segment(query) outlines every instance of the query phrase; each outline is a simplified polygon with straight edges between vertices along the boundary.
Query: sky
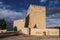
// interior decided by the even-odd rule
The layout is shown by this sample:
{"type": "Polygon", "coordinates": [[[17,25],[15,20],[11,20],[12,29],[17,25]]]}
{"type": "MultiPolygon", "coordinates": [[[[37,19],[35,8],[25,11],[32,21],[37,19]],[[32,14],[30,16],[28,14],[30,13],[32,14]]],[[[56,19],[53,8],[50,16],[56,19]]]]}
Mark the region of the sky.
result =
{"type": "Polygon", "coordinates": [[[38,5],[43,6],[47,7],[46,8],[46,26],[49,27],[60,26],[60,2],[59,4],[60,0],[0,0],[0,19],[4,19],[3,18],[8,21],[12,21],[25,18],[27,13],[27,11],[29,7],[30,4],[38,5]]]}

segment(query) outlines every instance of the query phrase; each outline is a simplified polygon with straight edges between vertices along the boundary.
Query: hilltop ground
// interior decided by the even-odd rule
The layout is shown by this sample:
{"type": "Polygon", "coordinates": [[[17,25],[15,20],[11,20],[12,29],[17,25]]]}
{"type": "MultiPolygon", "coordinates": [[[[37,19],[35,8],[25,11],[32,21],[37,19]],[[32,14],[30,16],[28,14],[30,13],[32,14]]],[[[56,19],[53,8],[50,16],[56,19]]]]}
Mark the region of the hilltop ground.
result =
{"type": "Polygon", "coordinates": [[[47,36],[49,37],[45,36],[31,36],[25,35],[17,34],[17,32],[10,32],[8,33],[0,34],[0,40],[60,40],[60,37],[58,36],[53,37],[51,36],[47,36]]]}
{"type": "Polygon", "coordinates": [[[0,40],[60,40],[60,37],[51,37],[41,36],[43,37],[39,36],[24,36],[20,35],[18,36],[14,36],[2,38],[0,38],[0,40]]]}

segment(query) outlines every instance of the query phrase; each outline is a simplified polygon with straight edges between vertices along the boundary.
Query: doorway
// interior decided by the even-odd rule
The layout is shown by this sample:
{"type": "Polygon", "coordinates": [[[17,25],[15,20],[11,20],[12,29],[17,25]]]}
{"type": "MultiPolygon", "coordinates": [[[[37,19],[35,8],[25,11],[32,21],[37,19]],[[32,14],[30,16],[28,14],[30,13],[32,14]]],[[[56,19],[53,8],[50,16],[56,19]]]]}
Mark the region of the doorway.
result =
{"type": "Polygon", "coordinates": [[[46,36],[46,32],[45,31],[43,32],[44,36],[46,36]]]}

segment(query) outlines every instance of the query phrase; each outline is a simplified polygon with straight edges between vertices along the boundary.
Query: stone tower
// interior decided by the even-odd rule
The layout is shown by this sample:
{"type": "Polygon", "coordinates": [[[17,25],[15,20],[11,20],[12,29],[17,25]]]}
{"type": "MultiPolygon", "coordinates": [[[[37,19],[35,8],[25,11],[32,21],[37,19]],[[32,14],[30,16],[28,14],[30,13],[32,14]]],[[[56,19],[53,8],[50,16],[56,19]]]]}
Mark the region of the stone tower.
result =
{"type": "Polygon", "coordinates": [[[29,28],[34,28],[35,25],[36,27],[37,28],[42,29],[46,28],[46,8],[43,6],[34,5],[30,5],[29,10],[28,8],[28,13],[30,18],[29,19],[29,28]]]}

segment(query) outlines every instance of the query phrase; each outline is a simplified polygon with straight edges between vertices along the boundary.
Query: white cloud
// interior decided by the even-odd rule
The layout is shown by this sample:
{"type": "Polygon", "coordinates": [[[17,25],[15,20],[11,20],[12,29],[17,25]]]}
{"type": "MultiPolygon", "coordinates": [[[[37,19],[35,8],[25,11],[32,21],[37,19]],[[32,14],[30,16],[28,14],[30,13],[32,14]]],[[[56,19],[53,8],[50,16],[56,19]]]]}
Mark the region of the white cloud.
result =
{"type": "Polygon", "coordinates": [[[47,11],[47,27],[49,27],[60,26],[60,8],[52,7],[54,8],[48,8],[47,11]]]}
{"type": "Polygon", "coordinates": [[[0,9],[0,17],[5,18],[7,17],[13,20],[18,18],[24,16],[23,13],[24,12],[18,12],[9,10],[4,8],[5,9],[0,9]]]}
{"type": "Polygon", "coordinates": [[[2,4],[4,3],[0,1],[0,4],[2,4]]]}
{"type": "Polygon", "coordinates": [[[18,12],[11,10],[5,8],[11,8],[11,6],[10,5],[6,5],[2,3],[4,2],[0,2],[0,19],[3,18],[7,19],[8,20],[12,19],[11,20],[22,18],[26,15],[24,15],[26,12],[26,10],[22,10],[21,12],[18,12]]]}
{"type": "Polygon", "coordinates": [[[40,2],[46,2],[48,0],[40,0],[40,2]]]}
{"type": "Polygon", "coordinates": [[[0,7],[7,8],[5,7],[10,8],[12,7],[9,5],[7,5],[0,1],[0,7]]]}
{"type": "Polygon", "coordinates": [[[59,2],[60,1],[56,0],[54,2],[54,4],[58,4],[59,2]]]}
{"type": "Polygon", "coordinates": [[[60,13],[56,13],[58,14],[54,14],[47,16],[47,27],[49,27],[60,26],[60,13]]]}
{"type": "Polygon", "coordinates": [[[49,7],[54,6],[52,5],[56,5],[60,2],[57,0],[51,0],[53,1],[49,1],[49,7]]]}
{"type": "Polygon", "coordinates": [[[49,18],[56,19],[60,19],[60,13],[54,13],[56,14],[52,14],[48,16],[49,18]]]}
{"type": "Polygon", "coordinates": [[[0,1],[0,7],[2,7],[3,6],[3,2],[0,1]]]}

